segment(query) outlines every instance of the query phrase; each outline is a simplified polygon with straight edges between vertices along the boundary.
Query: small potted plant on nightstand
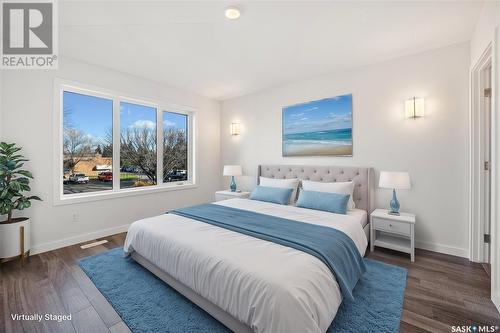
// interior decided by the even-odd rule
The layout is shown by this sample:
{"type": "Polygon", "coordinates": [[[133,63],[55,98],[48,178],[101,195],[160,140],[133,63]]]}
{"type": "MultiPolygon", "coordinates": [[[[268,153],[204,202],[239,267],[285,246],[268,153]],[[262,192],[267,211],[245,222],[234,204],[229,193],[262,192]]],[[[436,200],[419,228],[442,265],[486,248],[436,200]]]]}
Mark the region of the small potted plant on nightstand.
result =
{"type": "Polygon", "coordinates": [[[3,221],[0,220],[0,262],[19,256],[23,259],[30,249],[30,219],[27,217],[13,217],[13,210],[23,210],[31,206],[31,200],[42,200],[36,196],[26,196],[22,194],[30,190],[29,181],[33,178],[31,172],[23,169],[22,168],[26,160],[23,156],[19,154],[21,148],[12,143],[0,142],[0,215],[6,215],[7,219],[3,221]]]}

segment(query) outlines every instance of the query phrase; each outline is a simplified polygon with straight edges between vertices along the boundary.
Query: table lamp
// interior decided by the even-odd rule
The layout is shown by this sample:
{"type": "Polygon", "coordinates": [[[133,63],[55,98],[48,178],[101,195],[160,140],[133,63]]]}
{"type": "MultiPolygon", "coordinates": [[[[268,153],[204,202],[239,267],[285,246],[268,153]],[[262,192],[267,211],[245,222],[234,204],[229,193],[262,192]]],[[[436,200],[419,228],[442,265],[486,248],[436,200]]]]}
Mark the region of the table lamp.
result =
{"type": "Polygon", "coordinates": [[[389,214],[394,215],[400,215],[399,212],[400,205],[396,195],[396,189],[411,189],[410,177],[408,172],[398,172],[380,171],[379,186],[381,188],[388,188],[393,190],[393,194],[392,198],[390,202],[390,209],[389,214]]]}
{"type": "Polygon", "coordinates": [[[226,176],[232,176],[231,180],[230,187],[231,192],[235,192],[237,186],[235,180],[235,176],[241,176],[242,174],[242,167],[239,165],[225,165],[223,169],[223,175],[226,176]]]}

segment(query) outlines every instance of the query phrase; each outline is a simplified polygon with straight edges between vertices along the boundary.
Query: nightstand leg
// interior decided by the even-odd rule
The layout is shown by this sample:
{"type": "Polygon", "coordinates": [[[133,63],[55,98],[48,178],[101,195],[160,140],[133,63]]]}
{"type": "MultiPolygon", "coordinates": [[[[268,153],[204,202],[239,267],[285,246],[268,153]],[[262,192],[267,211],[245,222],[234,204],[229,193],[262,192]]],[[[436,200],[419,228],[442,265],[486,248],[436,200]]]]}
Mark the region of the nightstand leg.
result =
{"type": "Polygon", "coordinates": [[[370,245],[370,251],[373,252],[374,250],[375,231],[374,230],[372,226],[372,223],[370,223],[370,237],[369,241],[370,245]]]}
{"type": "Polygon", "coordinates": [[[415,260],[415,237],[414,230],[414,226],[412,223],[411,228],[411,262],[414,262],[415,260]]]}

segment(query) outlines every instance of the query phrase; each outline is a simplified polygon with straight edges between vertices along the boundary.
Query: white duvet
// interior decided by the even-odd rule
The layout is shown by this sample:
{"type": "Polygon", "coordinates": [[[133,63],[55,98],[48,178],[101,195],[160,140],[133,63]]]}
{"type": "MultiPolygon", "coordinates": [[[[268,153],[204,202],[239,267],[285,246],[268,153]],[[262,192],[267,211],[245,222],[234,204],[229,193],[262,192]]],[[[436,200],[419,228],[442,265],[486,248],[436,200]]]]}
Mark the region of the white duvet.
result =
{"type": "MultiPolygon", "coordinates": [[[[165,214],[135,222],[130,226],[124,246],[125,253],[137,252],[176,279],[252,328],[254,332],[319,333],[325,332],[334,318],[342,299],[339,287],[335,278],[325,264],[315,257],[301,251],[186,218],[175,215],[165,214]]],[[[217,204],[334,228],[342,231],[352,238],[363,257],[367,245],[367,240],[358,216],[342,215],[245,199],[232,199],[219,202],[217,204]]]]}

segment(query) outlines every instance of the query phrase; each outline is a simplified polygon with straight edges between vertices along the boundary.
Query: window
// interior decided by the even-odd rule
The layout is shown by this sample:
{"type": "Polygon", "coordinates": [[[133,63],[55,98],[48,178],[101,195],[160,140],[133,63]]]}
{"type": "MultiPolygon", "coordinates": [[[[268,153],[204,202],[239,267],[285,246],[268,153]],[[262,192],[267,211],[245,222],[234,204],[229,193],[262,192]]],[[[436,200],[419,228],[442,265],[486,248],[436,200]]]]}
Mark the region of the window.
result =
{"type": "Polygon", "coordinates": [[[121,102],[120,105],[120,169],[121,173],[120,178],[120,188],[124,188],[148,186],[156,185],[157,181],[157,108],[125,102],[121,102]]]}
{"type": "Polygon", "coordinates": [[[112,189],[112,183],[105,178],[101,178],[101,174],[107,172],[112,175],[112,167],[113,147],[109,140],[112,136],[113,112],[113,100],[71,92],[64,90],[63,99],[63,167],[62,177],[64,194],[69,194],[102,191],[112,189]]]}
{"type": "Polygon", "coordinates": [[[171,182],[186,181],[188,178],[188,115],[171,112],[163,112],[163,182],[171,182]]]}
{"type": "Polygon", "coordinates": [[[56,120],[61,123],[59,149],[61,168],[57,172],[61,180],[57,185],[56,202],[89,198],[131,194],[140,191],[165,190],[194,185],[193,160],[193,125],[194,111],[185,108],[167,107],[159,103],[141,102],[120,97],[118,93],[103,93],[78,88],[61,83],[58,87],[56,103],[59,105],[56,120]]]}

